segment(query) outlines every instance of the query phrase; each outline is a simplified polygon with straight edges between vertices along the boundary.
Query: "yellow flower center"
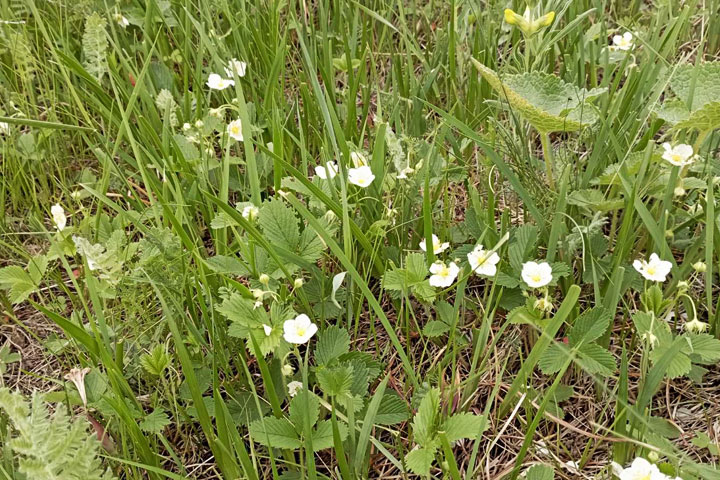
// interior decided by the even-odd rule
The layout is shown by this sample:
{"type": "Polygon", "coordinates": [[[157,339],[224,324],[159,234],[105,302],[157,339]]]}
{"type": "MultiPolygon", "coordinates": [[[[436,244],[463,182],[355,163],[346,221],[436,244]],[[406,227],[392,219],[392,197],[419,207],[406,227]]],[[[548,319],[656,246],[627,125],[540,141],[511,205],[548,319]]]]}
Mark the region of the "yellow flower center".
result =
{"type": "Polygon", "coordinates": [[[540,283],[542,279],[541,275],[539,274],[535,274],[531,276],[531,280],[532,279],[534,283],[540,283]]]}
{"type": "Polygon", "coordinates": [[[306,332],[306,329],[301,327],[296,329],[296,334],[301,337],[305,336],[306,332]]]}
{"type": "MultiPolygon", "coordinates": [[[[647,274],[650,275],[654,275],[656,272],[656,268],[653,266],[648,266],[646,270],[647,274]]],[[[645,479],[640,479],[643,480],[645,479]]]]}
{"type": "Polygon", "coordinates": [[[231,127],[231,130],[233,134],[238,134],[239,132],[239,127],[235,125],[236,126],[231,127]]]}
{"type": "Polygon", "coordinates": [[[683,157],[680,155],[676,154],[672,154],[672,158],[674,162],[678,162],[679,163],[683,161],[683,157]]]}
{"type": "Polygon", "coordinates": [[[442,277],[447,277],[450,275],[450,271],[448,267],[444,265],[438,274],[438,275],[442,277]]]}

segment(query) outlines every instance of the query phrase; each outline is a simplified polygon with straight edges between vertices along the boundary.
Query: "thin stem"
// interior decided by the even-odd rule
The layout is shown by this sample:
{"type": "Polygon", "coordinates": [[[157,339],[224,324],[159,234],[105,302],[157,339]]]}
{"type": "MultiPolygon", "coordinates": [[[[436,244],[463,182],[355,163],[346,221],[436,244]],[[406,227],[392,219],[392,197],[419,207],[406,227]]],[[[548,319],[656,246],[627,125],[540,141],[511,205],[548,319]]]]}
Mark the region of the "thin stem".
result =
{"type": "Polygon", "coordinates": [[[551,149],[549,134],[545,133],[540,133],[543,155],[550,189],[554,191],[555,187],[553,172],[553,168],[552,147],[551,149]]]}

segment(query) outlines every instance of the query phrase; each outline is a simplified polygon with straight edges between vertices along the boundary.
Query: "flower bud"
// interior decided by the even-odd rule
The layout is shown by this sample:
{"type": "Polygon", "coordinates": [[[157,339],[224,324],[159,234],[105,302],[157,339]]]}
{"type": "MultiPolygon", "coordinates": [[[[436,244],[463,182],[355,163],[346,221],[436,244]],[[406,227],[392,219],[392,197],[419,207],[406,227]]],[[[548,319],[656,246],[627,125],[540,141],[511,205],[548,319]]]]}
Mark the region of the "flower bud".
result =
{"type": "Polygon", "coordinates": [[[286,376],[290,376],[294,373],[294,369],[292,365],[288,364],[284,364],[286,365],[283,365],[281,370],[283,375],[286,376]]]}
{"type": "Polygon", "coordinates": [[[705,262],[699,261],[695,263],[692,266],[695,271],[699,273],[705,273],[707,270],[707,266],[705,262]]]}
{"type": "Polygon", "coordinates": [[[689,285],[687,281],[680,281],[677,286],[680,291],[686,291],[689,289],[689,285]]]}
{"type": "Polygon", "coordinates": [[[260,275],[259,278],[260,283],[261,283],[267,287],[269,283],[270,279],[270,277],[266,274],[264,273],[260,275]]]}
{"type": "Polygon", "coordinates": [[[299,277],[294,280],[294,288],[302,288],[302,287],[304,284],[303,278],[299,277]]]}
{"type": "Polygon", "coordinates": [[[648,460],[653,463],[654,463],[658,462],[659,458],[659,457],[658,453],[654,451],[650,451],[647,456],[648,460]]]}

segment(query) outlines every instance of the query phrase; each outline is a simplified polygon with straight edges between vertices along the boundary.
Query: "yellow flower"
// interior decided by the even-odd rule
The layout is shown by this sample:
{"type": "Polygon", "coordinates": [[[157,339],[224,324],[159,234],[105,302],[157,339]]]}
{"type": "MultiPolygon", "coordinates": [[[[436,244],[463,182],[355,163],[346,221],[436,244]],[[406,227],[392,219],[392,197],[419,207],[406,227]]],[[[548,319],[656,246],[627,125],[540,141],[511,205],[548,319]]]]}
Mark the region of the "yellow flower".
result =
{"type": "Polygon", "coordinates": [[[523,33],[525,37],[530,37],[536,33],[541,29],[552,25],[555,18],[555,12],[552,11],[536,19],[533,19],[529,8],[525,10],[524,15],[519,15],[511,9],[505,9],[504,14],[505,22],[511,25],[517,26],[523,33]]]}

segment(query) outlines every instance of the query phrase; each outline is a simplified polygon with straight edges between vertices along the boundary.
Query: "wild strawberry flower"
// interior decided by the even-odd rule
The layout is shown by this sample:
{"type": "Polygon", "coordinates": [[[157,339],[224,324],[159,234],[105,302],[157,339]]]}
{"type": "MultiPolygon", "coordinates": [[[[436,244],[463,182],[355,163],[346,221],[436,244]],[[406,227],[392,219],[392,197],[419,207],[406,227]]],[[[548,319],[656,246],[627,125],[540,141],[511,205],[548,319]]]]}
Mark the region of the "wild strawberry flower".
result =
{"type": "Polygon", "coordinates": [[[259,208],[253,205],[249,205],[245,207],[244,207],[241,213],[243,217],[247,220],[253,221],[258,216],[259,212],[259,208]]]}
{"type": "Polygon", "coordinates": [[[683,328],[688,332],[697,334],[702,333],[708,330],[709,324],[701,321],[695,318],[690,321],[685,323],[683,328]]]}
{"type": "Polygon", "coordinates": [[[227,127],[227,132],[230,137],[237,141],[242,141],[244,140],[242,132],[242,123],[240,119],[237,119],[230,122],[227,127]]]}
{"type": "Polygon", "coordinates": [[[443,288],[448,287],[453,284],[459,273],[460,269],[454,262],[450,262],[447,264],[441,261],[437,261],[430,266],[429,271],[432,274],[429,279],[430,286],[443,288]]]}
{"type": "Polygon", "coordinates": [[[653,253],[650,257],[649,262],[643,259],[633,261],[633,267],[647,280],[657,282],[664,282],[672,267],[672,262],[661,260],[657,254],[653,253]]]}
{"type": "Polygon", "coordinates": [[[318,328],[310,319],[306,314],[300,314],[294,319],[286,320],[283,325],[283,338],[288,342],[294,344],[304,344],[317,332],[318,328]]]}
{"type": "Polygon", "coordinates": [[[496,266],[500,259],[499,255],[495,252],[485,251],[482,244],[476,246],[467,256],[468,261],[473,272],[478,275],[482,275],[491,277],[495,275],[497,271],[497,267],[496,266]]]}
{"type": "Polygon", "coordinates": [[[123,28],[126,28],[130,25],[129,20],[120,13],[116,13],[114,16],[114,20],[115,20],[117,24],[123,28]]]}
{"type": "Polygon", "coordinates": [[[224,68],[227,77],[232,78],[235,74],[239,77],[245,77],[247,65],[245,61],[240,61],[234,58],[229,61],[228,66],[224,68]]]}
{"type": "Polygon", "coordinates": [[[408,176],[412,174],[415,170],[412,168],[408,166],[401,170],[399,172],[396,178],[399,179],[408,179],[408,176]]]}
{"type": "Polygon", "coordinates": [[[234,80],[230,79],[224,79],[219,74],[211,73],[208,78],[206,85],[211,89],[216,90],[223,90],[230,86],[234,86],[234,80]]]}
{"type": "Polygon", "coordinates": [[[695,159],[693,147],[687,144],[679,144],[674,146],[667,142],[662,144],[664,151],[662,158],[675,166],[682,167],[691,164],[695,159]]]}
{"type": "Polygon", "coordinates": [[[633,36],[632,32],[626,32],[622,35],[614,35],[612,39],[614,44],[610,46],[610,50],[617,50],[628,51],[634,47],[633,36]]]}
{"type": "MultiPolygon", "coordinates": [[[[450,246],[449,242],[445,242],[441,243],[437,235],[432,234],[432,243],[433,253],[436,254],[442,253],[444,251],[450,246]]],[[[423,251],[427,252],[426,240],[424,237],[419,243],[419,248],[423,251]]]]}
{"type": "Polygon", "coordinates": [[[315,166],[315,173],[319,178],[324,180],[331,179],[335,177],[339,171],[338,165],[334,162],[326,162],[324,166],[315,166]]]}
{"type": "Polygon", "coordinates": [[[352,168],[348,170],[348,181],[353,184],[362,188],[366,188],[371,185],[371,184],[375,178],[374,174],[369,166],[361,166],[356,168],[352,168]]]}
{"type": "Polygon", "coordinates": [[[671,478],[661,472],[656,465],[652,464],[645,459],[638,456],[629,467],[625,468],[617,464],[613,463],[613,473],[621,480],[670,480],[671,478]]]}
{"type": "Polygon", "coordinates": [[[529,287],[534,288],[540,288],[549,284],[552,279],[552,267],[546,262],[538,263],[533,261],[530,261],[523,264],[521,275],[522,278],[529,287]]]}
{"type": "Polygon", "coordinates": [[[88,367],[80,369],[81,368],[72,368],[69,373],[64,376],[65,379],[72,382],[77,389],[84,406],[87,407],[87,398],[85,385],[84,380],[85,376],[92,370],[88,367]]]}
{"type": "Polygon", "coordinates": [[[299,391],[303,388],[303,386],[302,382],[296,381],[292,381],[287,384],[287,386],[289,395],[292,397],[296,396],[299,391]]]}
{"type": "Polygon", "coordinates": [[[6,122],[0,122],[0,134],[4,134],[5,135],[10,133],[10,125],[6,122]]]}
{"type": "Polygon", "coordinates": [[[64,210],[62,206],[58,204],[56,204],[51,207],[51,211],[52,219],[58,231],[62,231],[66,226],[67,222],[67,218],[64,210]]]}

